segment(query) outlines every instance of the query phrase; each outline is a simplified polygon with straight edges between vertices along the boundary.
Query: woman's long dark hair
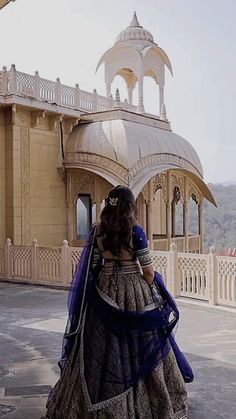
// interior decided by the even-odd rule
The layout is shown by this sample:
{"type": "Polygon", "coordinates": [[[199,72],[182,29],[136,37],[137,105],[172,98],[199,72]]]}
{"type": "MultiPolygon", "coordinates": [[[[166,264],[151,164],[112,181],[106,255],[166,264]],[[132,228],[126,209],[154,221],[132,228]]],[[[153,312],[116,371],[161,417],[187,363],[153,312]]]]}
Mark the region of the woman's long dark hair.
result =
{"type": "Polygon", "coordinates": [[[103,249],[108,250],[115,256],[119,255],[122,248],[132,252],[132,243],[131,239],[133,226],[136,222],[137,218],[137,209],[134,196],[131,190],[127,187],[119,185],[111,190],[106,198],[106,202],[101,214],[101,221],[99,229],[98,236],[102,238],[103,249]]]}

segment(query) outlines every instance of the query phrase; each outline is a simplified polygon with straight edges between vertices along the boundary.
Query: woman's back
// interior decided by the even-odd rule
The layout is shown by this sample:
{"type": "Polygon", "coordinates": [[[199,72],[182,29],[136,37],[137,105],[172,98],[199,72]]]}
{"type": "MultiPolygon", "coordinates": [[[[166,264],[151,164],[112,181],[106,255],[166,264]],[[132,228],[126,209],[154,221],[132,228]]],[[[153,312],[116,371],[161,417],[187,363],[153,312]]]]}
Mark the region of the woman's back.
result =
{"type": "Polygon", "coordinates": [[[88,288],[84,290],[83,296],[87,300],[78,334],[74,340],[74,346],[63,371],[62,377],[57,389],[57,399],[49,404],[49,419],[94,419],[98,417],[115,419],[142,418],[182,419],[187,418],[186,393],[184,382],[173,352],[170,348],[164,327],[168,324],[163,308],[165,303],[158,288],[154,299],[152,286],[153,278],[153,268],[147,240],[144,230],[137,224],[135,214],[135,200],[131,191],[127,188],[119,186],[110,191],[101,215],[101,222],[97,226],[93,251],[88,255],[89,265],[85,278],[82,274],[78,279],[79,284],[84,282],[88,284],[88,288]]]}

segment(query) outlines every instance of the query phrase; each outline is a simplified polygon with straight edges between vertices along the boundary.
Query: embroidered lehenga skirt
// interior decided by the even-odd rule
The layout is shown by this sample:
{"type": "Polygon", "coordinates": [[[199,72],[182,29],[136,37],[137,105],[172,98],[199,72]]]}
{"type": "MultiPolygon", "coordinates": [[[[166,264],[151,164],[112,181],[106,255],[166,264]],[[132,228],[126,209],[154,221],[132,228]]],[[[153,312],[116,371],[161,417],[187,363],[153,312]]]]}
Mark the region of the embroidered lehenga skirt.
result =
{"type": "MultiPolygon", "coordinates": [[[[97,418],[118,419],[146,419],[150,418],[163,419],[182,419],[187,418],[187,396],[184,381],[180,372],[172,348],[167,355],[149,375],[122,393],[115,397],[111,393],[111,386],[103,383],[103,374],[105,369],[114,370],[120,367],[116,365],[121,361],[117,357],[117,352],[113,350],[117,342],[111,342],[109,335],[103,327],[92,309],[85,311],[81,332],[77,339],[60,379],[55,388],[55,397],[48,401],[47,417],[51,419],[93,419],[97,418]],[[87,344],[96,349],[96,357],[91,360],[86,357],[86,348],[87,344]],[[99,398],[97,393],[103,394],[102,401],[98,403],[91,403],[90,392],[91,388],[93,392],[93,398],[99,398]]],[[[124,266],[115,272],[110,268],[103,268],[98,278],[97,287],[100,296],[110,304],[125,310],[133,311],[148,310],[154,303],[151,289],[140,273],[138,265],[134,264],[130,266],[124,266]]]]}

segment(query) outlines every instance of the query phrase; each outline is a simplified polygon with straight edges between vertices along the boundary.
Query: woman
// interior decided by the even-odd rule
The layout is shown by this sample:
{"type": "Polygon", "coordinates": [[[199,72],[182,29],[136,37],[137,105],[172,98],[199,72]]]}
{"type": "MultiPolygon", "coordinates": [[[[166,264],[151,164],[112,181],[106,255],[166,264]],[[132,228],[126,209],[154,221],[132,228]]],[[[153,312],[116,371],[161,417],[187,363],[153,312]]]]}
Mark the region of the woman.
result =
{"type": "Polygon", "coordinates": [[[187,418],[187,397],[184,381],[193,381],[193,374],[189,365],[175,342],[172,331],[178,321],[179,313],[174,301],[165,288],[160,275],[154,272],[145,233],[137,223],[137,213],[134,195],[128,187],[118,186],[110,191],[98,225],[93,228],[89,241],[85,247],[69,292],[69,317],[63,344],[63,354],[59,364],[62,371],[61,377],[49,396],[47,407],[47,417],[51,419],[74,419],[111,418],[120,419],[143,418],[174,419],[187,418]]]}

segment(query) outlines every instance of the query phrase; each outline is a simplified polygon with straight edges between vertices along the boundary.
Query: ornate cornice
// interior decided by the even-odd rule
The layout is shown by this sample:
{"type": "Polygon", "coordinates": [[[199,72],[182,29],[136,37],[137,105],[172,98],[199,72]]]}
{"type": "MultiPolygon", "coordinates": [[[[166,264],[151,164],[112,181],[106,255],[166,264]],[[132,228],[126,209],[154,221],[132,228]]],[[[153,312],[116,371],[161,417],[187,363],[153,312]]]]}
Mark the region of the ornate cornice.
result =
{"type": "MultiPolygon", "coordinates": [[[[190,171],[197,175],[199,177],[201,177],[201,175],[195,167],[190,163],[186,160],[178,156],[171,154],[164,153],[162,154],[156,154],[145,157],[141,159],[134,164],[129,171],[130,175],[131,175],[131,179],[135,179],[135,178],[141,171],[147,167],[148,167],[160,164],[167,164],[173,166],[173,170],[174,169],[182,168],[190,171]]],[[[157,166],[157,170],[158,172],[158,168],[157,166]]]]}
{"type": "Polygon", "coordinates": [[[84,153],[76,152],[67,152],[65,159],[65,168],[81,168],[85,167],[89,169],[89,168],[94,167],[99,168],[102,172],[106,171],[113,174],[113,175],[127,184],[126,179],[127,171],[124,167],[117,163],[105,157],[93,154],[84,153]]]}
{"type": "MultiPolygon", "coordinates": [[[[188,162],[182,158],[174,155],[168,154],[158,154],[145,157],[137,162],[132,166],[130,170],[119,164],[113,160],[109,159],[106,157],[94,154],[85,153],[77,152],[67,152],[65,159],[65,167],[68,168],[79,168],[85,167],[89,169],[91,166],[99,168],[103,172],[105,170],[111,173],[116,175],[118,179],[120,179],[128,185],[135,181],[136,177],[140,177],[142,171],[151,166],[157,166],[157,172],[158,170],[158,164],[167,164],[173,166],[173,168],[184,168],[194,173],[198,176],[200,175],[195,168],[188,162]]],[[[182,196],[184,196],[184,189],[182,189],[182,196]]],[[[181,187],[184,188],[182,185],[181,183],[181,187]]]]}

